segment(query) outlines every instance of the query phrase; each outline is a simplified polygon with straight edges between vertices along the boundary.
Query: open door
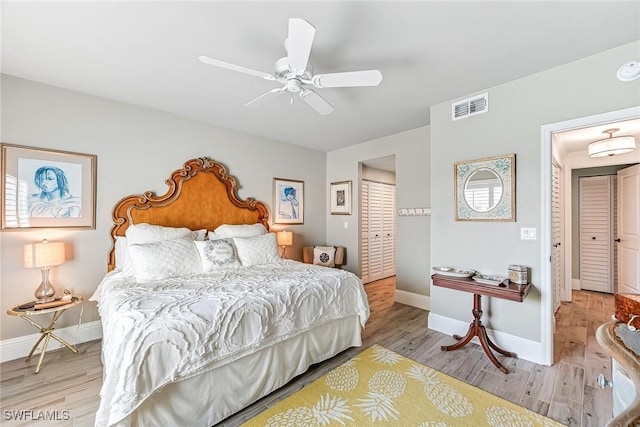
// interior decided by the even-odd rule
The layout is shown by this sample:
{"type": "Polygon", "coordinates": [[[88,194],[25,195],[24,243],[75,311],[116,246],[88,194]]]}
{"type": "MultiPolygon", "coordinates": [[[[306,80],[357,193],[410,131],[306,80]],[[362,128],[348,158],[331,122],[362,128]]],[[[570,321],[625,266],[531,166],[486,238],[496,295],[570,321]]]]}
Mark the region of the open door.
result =
{"type": "Polygon", "coordinates": [[[640,200],[640,165],[635,165],[618,171],[618,234],[615,241],[618,246],[618,286],[617,293],[627,293],[640,294],[640,210],[639,206],[640,200]]]}

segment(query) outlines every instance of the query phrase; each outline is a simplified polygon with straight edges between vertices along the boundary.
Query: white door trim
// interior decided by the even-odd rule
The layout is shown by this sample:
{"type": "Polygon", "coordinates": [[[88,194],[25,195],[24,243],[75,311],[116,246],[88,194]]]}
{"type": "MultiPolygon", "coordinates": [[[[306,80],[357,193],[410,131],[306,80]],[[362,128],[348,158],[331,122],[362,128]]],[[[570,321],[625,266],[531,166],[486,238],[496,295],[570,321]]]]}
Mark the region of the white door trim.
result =
{"type": "MultiPolygon", "coordinates": [[[[553,361],[553,299],[551,259],[551,190],[552,158],[552,137],[553,133],[586,127],[594,125],[640,117],[640,106],[626,109],[605,113],[554,123],[541,126],[541,231],[540,235],[541,273],[541,330],[542,364],[552,365],[553,361]]],[[[565,260],[571,259],[571,239],[565,235],[565,260]]],[[[571,205],[565,204],[565,218],[571,218],[571,205]]],[[[570,174],[572,168],[581,167],[577,165],[568,166],[564,164],[566,174],[570,174]]],[[[612,164],[619,164],[617,159],[610,158],[612,164]]],[[[565,227],[565,234],[572,232],[570,227],[565,227]]],[[[565,275],[570,275],[570,269],[565,269],[565,275]]],[[[570,189],[570,185],[566,185],[565,190],[570,189]]]]}

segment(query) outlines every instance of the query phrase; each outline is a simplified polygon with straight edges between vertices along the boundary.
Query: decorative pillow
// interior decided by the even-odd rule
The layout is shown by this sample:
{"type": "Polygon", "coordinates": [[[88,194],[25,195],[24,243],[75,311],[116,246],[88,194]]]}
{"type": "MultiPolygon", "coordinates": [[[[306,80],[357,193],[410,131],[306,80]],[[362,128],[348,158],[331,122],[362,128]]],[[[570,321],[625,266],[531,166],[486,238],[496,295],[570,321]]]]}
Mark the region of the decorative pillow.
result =
{"type": "Polygon", "coordinates": [[[202,273],[202,263],[200,257],[193,240],[189,238],[183,238],[181,239],[174,239],[145,244],[129,244],[129,252],[136,279],[140,283],[202,273]]]}
{"type": "Polygon", "coordinates": [[[236,256],[234,244],[232,239],[214,239],[216,240],[204,241],[196,241],[195,244],[202,261],[203,272],[207,272],[221,269],[232,268],[239,268],[241,265],[236,256]]]}
{"type": "Polygon", "coordinates": [[[277,262],[281,259],[278,252],[277,242],[275,233],[268,233],[263,235],[251,237],[238,237],[233,239],[237,252],[238,257],[243,266],[250,266],[277,262]]]}
{"type": "Polygon", "coordinates": [[[314,246],[314,255],[313,264],[328,267],[335,267],[335,254],[336,248],[331,246],[327,247],[323,246],[314,246]]]}
{"type": "Polygon", "coordinates": [[[252,237],[267,234],[266,228],[260,223],[254,224],[231,225],[225,224],[221,225],[214,230],[215,234],[220,237],[226,238],[245,237],[252,237]]]}
{"type": "Polygon", "coordinates": [[[129,244],[146,244],[158,242],[165,240],[184,238],[189,238],[195,241],[196,233],[187,228],[182,228],[168,227],[143,223],[140,224],[133,224],[128,227],[125,233],[129,244]]]}

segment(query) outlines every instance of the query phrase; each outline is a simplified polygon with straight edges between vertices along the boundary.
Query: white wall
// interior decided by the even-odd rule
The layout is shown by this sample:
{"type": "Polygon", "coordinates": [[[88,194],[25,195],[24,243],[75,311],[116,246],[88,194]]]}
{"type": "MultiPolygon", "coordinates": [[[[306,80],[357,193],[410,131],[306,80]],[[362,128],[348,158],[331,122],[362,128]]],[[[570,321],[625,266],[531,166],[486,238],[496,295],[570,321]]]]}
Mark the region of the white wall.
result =
{"type": "MultiPolygon", "coordinates": [[[[327,153],[327,182],[352,180],[353,198],[352,215],[348,216],[327,214],[327,242],[336,245],[341,245],[347,248],[347,269],[360,273],[359,228],[359,162],[392,155],[396,155],[396,200],[397,208],[421,207],[430,207],[429,177],[430,173],[429,150],[429,126],[416,129],[373,140],[327,153]],[[344,222],[348,223],[348,228],[344,229],[344,222]]],[[[430,218],[426,216],[412,217],[397,217],[397,249],[396,253],[397,265],[396,285],[399,290],[424,296],[429,295],[429,284],[428,279],[430,268],[429,260],[430,218]]]]}
{"type": "MultiPolygon", "coordinates": [[[[638,56],[640,42],[636,42],[489,89],[489,113],[452,122],[450,117],[451,101],[431,108],[431,191],[432,198],[431,265],[457,265],[475,269],[487,274],[506,275],[508,264],[523,264],[531,267],[534,288],[523,304],[491,298],[483,298],[485,317],[482,321],[490,328],[537,343],[541,341],[541,289],[550,289],[549,284],[541,284],[541,252],[540,241],[520,241],[520,227],[534,227],[541,230],[541,126],[547,124],[630,107],[640,104],[640,81],[622,82],[616,79],[616,71],[620,65],[638,56]],[[454,222],[453,173],[453,162],[482,158],[510,153],[516,153],[516,223],[454,222]]],[[[431,311],[442,317],[467,322],[471,319],[472,295],[433,286],[431,292],[431,311]]]]}
{"type": "MultiPolygon", "coordinates": [[[[22,320],[4,314],[11,305],[32,300],[34,292],[40,281],[40,270],[23,268],[22,250],[24,244],[46,238],[71,243],[74,252],[65,264],[52,269],[51,281],[60,290],[67,287],[88,299],[106,272],[107,254],[110,249],[111,210],[122,197],[150,190],[160,195],[168,191],[164,181],[188,159],[207,156],[226,165],[230,174],[236,177],[240,186],[240,198],[253,197],[271,206],[273,202],[272,189],[274,176],[305,181],[305,224],[285,227],[294,232],[294,247],[286,250],[289,257],[301,259],[301,248],[306,244],[325,240],[327,201],[325,153],[189,120],[160,111],[141,108],[8,76],[2,76],[2,126],[0,138],[3,143],[70,151],[97,155],[97,225],[95,230],[85,231],[44,230],[26,231],[8,231],[0,233],[0,300],[1,318],[0,341],[37,333],[35,329],[22,320]]],[[[84,302],[83,323],[99,320],[94,302],[84,302]]],[[[79,312],[70,312],[59,321],[59,328],[77,324],[79,312]]],[[[271,230],[284,228],[278,225],[271,230]]]]}

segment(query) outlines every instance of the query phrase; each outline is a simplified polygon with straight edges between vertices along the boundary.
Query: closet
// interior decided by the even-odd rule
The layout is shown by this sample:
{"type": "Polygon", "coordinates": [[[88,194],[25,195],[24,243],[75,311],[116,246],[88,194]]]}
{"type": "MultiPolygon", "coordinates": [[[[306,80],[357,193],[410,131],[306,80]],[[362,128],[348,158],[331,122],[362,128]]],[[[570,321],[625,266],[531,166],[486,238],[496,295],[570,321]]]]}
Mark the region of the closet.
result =
{"type": "Polygon", "coordinates": [[[361,276],[363,283],[365,283],[396,275],[396,186],[392,184],[363,179],[361,189],[361,276]]]}
{"type": "Polygon", "coordinates": [[[581,289],[609,293],[613,293],[614,286],[614,250],[615,200],[615,176],[609,175],[603,176],[579,177],[579,194],[580,212],[579,216],[580,238],[580,283],[581,289]]]}

